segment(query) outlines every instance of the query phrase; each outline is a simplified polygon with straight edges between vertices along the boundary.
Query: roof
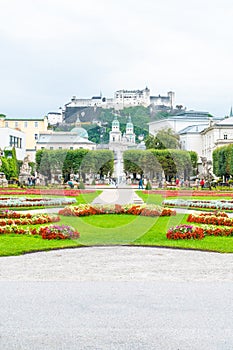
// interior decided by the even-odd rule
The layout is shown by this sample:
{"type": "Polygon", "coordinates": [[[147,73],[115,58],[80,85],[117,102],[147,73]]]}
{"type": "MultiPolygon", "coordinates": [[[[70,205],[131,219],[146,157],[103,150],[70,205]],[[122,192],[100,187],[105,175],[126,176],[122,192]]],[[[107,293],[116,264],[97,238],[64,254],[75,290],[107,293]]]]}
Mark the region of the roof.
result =
{"type": "Polygon", "coordinates": [[[81,127],[76,127],[71,130],[72,133],[76,133],[76,135],[82,138],[88,139],[88,132],[86,131],[87,130],[81,127]]]}
{"type": "Polygon", "coordinates": [[[78,136],[77,133],[67,132],[55,132],[51,133],[40,133],[37,143],[42,144],[62,143],[65,144],[94,144],[94,143],[85,138],[78,136]]]}
{"type": "Polygon", "coordinates": [[[207,125],[209,124],[198,124],[200,125],[195,125],[189,126],[179,131],[178,134],[197,133],[200,133],[202,131],[209,126],[207,125]]]}
{"type": "Polygon", "coordinates": [[[153,124],[157,124],[162,122],[181,121],[186,121],[195,122],[192,124],[195,124],[200,121],[203,122],[208,121],[211,119],[214,121],[219,121],[219,122],[224,118],[222,117],[216,117],[210,118],[208,114],[204,115],[200,113],[199,115],[195,114],[197,115],[191,113],[191,114],[188,113],[187,115],[186,113],[182,115],[169,116],[168,118],[165,118],[153,121],[148,123],[149,125],[153,124]]]}
{"type": "Polygon", "coordinates": [[[156,99],[165,100],[170,100],[170,97],[168,96],[163,96],[160,95],[156,96],[150,96],[151,101],[152,100],[156,99]]]}
{"type": "Polygon", "coordinates": [[[232,125],[233,127],[233,117],[229,117],[227,118],[226,118],[217,123],[216,122],[216,126],[228,126],[232,125]]]}
{"type": "Polygon", "coordinates": [[[18,121],[22,120],[23,121],[40,121],[45,119],[46,118],[47,120],[47,116],[39,117],[32,116],[28,117],[29,116],[15,117],[8,116],[4,119],[7,121],[7,120],[11,120],[15,121],[14,120],[18,121]]]}
{"type": "Polygon", "coordinates": [[[114,93],[123,93],[121,92],[126,93],[142,93],[146,90],[147,91],[149,91],[148,87],[147,89],[141,90],[123,90],[125,89],[121,90],[118,90],[114,93]]]}

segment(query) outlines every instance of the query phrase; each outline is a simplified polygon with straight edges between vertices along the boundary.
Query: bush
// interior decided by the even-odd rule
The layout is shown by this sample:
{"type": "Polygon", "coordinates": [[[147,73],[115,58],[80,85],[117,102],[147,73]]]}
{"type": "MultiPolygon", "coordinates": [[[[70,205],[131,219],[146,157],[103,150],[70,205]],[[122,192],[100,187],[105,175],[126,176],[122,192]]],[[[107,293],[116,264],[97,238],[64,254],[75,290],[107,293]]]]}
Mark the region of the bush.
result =
{"type": "Polygon", "coordinates": [[[78,186],[78,189],[85,189],[85,186],[83,182],[81,181],[78,186]]]}
{"type": "Polygon", "coordinates": [[[151,190],[152,188],[152,186],[149,180],[146,185],[146,189],[145,187],[146,190],[151,190]]]}

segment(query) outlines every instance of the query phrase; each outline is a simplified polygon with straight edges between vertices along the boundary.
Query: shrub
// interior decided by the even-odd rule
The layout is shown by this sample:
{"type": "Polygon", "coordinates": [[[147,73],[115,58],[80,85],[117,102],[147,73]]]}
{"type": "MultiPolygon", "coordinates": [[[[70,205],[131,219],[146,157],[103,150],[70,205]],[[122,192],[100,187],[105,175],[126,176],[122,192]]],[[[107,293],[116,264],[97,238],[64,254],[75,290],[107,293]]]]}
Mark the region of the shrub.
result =
{"type": "Polygon", "coordinates": [[[146,190],[151,190],[152,188],[152,186],[149,180],[146,185],[146,190]]]}
{"type": "Polygon", "coordinates": [[[83,182],[81,180],[78,186],[78,189],[85,189],[85,186],[83,182]]]}

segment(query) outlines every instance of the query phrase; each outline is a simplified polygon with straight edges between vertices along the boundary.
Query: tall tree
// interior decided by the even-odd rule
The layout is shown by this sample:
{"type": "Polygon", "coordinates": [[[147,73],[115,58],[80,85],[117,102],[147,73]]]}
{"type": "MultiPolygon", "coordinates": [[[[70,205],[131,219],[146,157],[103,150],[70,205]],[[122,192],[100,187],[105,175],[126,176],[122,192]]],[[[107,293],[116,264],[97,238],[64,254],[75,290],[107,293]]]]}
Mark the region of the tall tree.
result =
{"type": "Polygon", "coordinates": [[[145,144],[148,150],[149,149],[151,148],[156,149],[179,149],[180,147],[180,138],[178,134],[170,128],[166,128],[159,130],[155,136],[151,135],[148,136],[145,140],[145,144]]]}

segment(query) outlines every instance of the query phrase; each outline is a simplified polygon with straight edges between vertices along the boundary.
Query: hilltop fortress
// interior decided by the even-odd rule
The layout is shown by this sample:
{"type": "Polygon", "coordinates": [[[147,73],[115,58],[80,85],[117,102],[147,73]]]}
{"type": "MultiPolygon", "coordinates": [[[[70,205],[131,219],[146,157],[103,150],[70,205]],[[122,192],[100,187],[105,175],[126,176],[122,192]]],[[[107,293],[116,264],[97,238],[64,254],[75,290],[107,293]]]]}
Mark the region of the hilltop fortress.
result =
{"type": "Polygon", "coordinates": [[[161,95],[155,96],[151,96],[150,89],[146,88],[142,90],[119,90],[114,93],[114,97],[112,98],[103,97],[101,93],[100,96],[94,96],[91,98],[78,98],[75,96],[72,97],[70,102],[65,105],[65,109],[77,107],[81,108],[90,107],[96,108],[99,107],[105,108],[107,109],[112,108],[116,110],[121,110],[127,107],[143,106],[147,107],[151,105],[156,106],[163,109],[172,109],[174,104],[174,99],[175,95],[174,92],[168,92],[166,97],[161,95]]]}

